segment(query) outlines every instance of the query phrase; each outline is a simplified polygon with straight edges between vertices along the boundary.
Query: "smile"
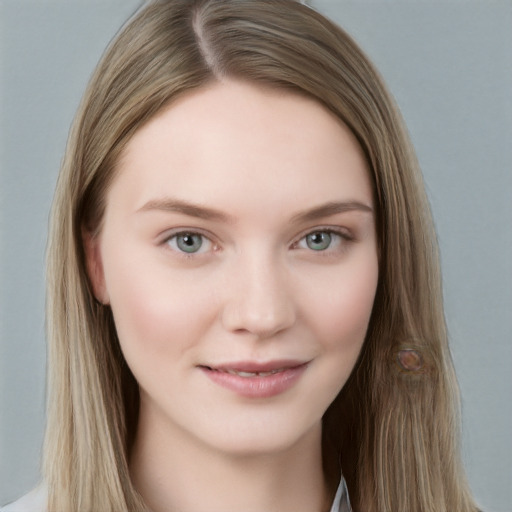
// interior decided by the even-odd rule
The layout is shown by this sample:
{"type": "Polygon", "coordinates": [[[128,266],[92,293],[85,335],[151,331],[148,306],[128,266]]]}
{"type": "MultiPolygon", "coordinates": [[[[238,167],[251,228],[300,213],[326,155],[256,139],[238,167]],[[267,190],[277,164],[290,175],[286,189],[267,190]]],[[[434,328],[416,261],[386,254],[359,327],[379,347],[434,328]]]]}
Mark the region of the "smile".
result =
{"type": "Polygon", "coordinates": [[[202,366],[198,367],[212,382],[241,396],[248,398],[269,398],[283,393],[289,390],[298,382],[308,366],[309,362],[289,361],[291,362],[275,362],[263,364],[249,362],[218,366],[219,367],[202,366]]]}
{"type": "Polygon", "coordinates": [[[227,369],[228,370],[220,369],[215,369],[209,368],[213,371],[218,371],[231,374],[232,375],[237,375],[244,378],[257,377],[265,377],[279,373],[287,370],[289,368],[283,368],[269,371],[255,372],[243,371],[239,370],[227,369]]]}

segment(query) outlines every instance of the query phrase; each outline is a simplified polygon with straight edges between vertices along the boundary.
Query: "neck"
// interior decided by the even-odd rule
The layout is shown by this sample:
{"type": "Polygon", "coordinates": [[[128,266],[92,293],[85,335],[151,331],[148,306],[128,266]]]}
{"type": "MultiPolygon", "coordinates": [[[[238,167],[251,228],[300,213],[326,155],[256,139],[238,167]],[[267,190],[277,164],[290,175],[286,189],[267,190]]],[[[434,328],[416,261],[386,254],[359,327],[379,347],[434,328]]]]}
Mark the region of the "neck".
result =
{"type": "Polygon", "coordinates": [[[152,512],[161,512],[175,510],[182,512],[196,512],[203,509],[212,512],[322,512],[329,511],[333,493],[326,485],[322,468],[321,439],[321,425],[317,426],[293,445],[271,453],[225,453],[202,443],[185,432],[170,425],[155,425],[148,416],[141,414],[136,438],[130,462],[130,470],[134,484],[152,512]]]}

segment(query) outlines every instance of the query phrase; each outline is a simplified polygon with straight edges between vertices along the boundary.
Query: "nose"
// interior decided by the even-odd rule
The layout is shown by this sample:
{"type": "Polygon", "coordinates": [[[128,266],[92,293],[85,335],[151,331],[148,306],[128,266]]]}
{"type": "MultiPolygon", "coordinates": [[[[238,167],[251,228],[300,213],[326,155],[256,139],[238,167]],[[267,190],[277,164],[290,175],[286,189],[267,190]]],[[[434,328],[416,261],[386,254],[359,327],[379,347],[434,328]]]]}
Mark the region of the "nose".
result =
{"type": "Polygon", "coordinates": [[[225,300],[222,315],[222,322],[225,329],[231,332],[252,334],[260,339],[270,338],[292,326],[296,318],[296,310],[291,291],[287,285],[287,274],[279,264],[268,257],[258,257],[254,255],[245,258],[241,256],[235,268],[230,269],[224,296],[225,300]]]}

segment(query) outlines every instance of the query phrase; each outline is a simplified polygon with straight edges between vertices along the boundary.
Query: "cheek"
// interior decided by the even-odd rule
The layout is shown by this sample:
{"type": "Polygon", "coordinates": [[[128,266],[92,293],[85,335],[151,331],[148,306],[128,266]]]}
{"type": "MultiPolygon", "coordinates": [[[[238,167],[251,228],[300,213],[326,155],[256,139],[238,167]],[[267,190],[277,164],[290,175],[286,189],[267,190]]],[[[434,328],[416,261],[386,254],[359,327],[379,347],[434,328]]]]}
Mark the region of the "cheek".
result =
{"type": "Polygon", "coordinates": [[[342,357],[354,362],[364,341],[373,306],[378,278],[378,265],[376,257],[357,265],[348,267],[337,272],[331,272],[329,278],[321,279],[318,275],[315,282],[327,284],[323,287],[309,286],[308,303],[307,307],[311,320],[315,325],[325,350],[336,352],[342,357]]]}
{"type": "Polygon", "coordinates": [[[149,264],[141,254],[138,258],[136,251],[131,251],[129,259],[118,257],[113,253],[110,260],[116,263],[106,268],[107,284],[111,306],[121,347],[128,362],[133,361],[139,366],[144,360],[151,360],[151,364],[157,364],[164,361],[163,356],[170,355],[178,356],[184,351],[192,346],[215,316],[213,304],[200,288],[201,280],[189,280],[185,282],[179,276],[160,265],[149,264]]]}

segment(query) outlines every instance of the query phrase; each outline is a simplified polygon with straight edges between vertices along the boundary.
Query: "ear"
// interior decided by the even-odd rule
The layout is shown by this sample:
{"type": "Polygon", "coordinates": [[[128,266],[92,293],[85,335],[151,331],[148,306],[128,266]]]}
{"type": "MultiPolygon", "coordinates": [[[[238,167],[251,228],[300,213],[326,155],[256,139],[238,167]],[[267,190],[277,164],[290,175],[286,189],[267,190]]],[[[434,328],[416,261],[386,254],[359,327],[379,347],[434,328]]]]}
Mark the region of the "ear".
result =
{"type": "Polygon", "coordinates": [[[103,266],[100,247],[100,237],[94,235],[90,232],[84,229],[82,232],[82,237],[85,256],[86,270],[93,293],[97,301],[104,305],[109,304],[110,300],[108,294],[105,281],[103,266]]]}

